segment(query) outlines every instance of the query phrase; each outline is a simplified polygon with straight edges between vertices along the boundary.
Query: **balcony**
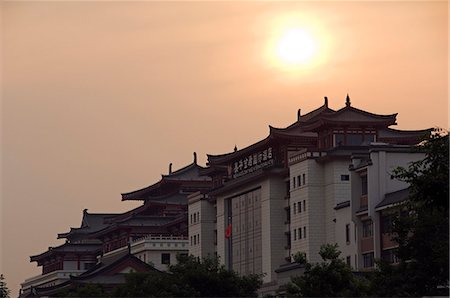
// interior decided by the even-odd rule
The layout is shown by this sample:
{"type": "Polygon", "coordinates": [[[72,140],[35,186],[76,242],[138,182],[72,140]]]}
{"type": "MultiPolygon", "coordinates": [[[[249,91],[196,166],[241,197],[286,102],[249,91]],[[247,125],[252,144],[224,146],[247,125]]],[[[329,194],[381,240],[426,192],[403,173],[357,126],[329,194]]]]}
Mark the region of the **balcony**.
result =
{"type": "Polygon", "coordinates": [[[383,233],[381,236],[381,243],[382,249],[388,249],[398,247],[398,243],[397,242],[392,240],[392,237],[396,236],[395,235],[391,233],[383,233]]]}
{"type": "Polygon", "coordinates": [[[362,195],[360,198],[360,209],[365,208],[368,206],[368,196],[366,195],[362,195]]]}
{"type": "Polygon", "coordinates": [[[363,253],[373,251],[374,249],[373,237],[369,237],[367,238],[363,238],[360,240],[360,244],[361,252],[363,253]]]}

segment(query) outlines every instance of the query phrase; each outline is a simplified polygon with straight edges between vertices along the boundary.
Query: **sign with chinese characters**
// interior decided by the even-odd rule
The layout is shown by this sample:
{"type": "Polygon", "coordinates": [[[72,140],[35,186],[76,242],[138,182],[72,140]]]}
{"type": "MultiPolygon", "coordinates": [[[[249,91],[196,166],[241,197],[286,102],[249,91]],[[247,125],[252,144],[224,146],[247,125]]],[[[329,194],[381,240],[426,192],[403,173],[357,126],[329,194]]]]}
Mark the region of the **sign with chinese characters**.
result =
{"type": "Polygon", "coordinates": [[[273,165],[274,163],[272,148],[272,146],[262,151],[252,154],[233,163],[233,178],[238,178],[262,168],[273,165]]]}

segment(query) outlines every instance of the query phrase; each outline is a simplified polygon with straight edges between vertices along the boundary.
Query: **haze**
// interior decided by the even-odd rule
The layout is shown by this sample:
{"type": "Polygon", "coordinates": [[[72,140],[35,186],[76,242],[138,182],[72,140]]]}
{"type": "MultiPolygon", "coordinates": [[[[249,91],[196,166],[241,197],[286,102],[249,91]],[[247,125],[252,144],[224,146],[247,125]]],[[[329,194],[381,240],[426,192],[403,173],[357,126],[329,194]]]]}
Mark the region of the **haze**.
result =
{"type": "Polygon", "coordinates": [[[268,135],[268,125],[284,127],[294,122],[299,108],[305,113],[321,105],[325,96],[329,96],[331,108],[342,108],[348,92],[353,106],[379,114],[399,113],[397,120],[401,129],[420,129],[437,126],[448,128],[448,53],[448,2],[166,2],[7,2],[2,3],[2,195],[1,269],[14,298],[23,279],[40,273],[40,268],[29,262],[29,257],[61,244],[56,235],[80,224],[83,209],[88,208],[90,212],[122,212],[138,205],[121,201],[120,193],[135,190],[156,182],[172,161],[174,170],[192,162],[192,152],[197,151],[201,165],[206,162],[205,153],[220,154],[249,145],[268,135]],[[294,14],[321,43],[323,51],[317,63],[290,68],[282,67],[268,57],[267,50],[278,36],[274,28],[294,14]]]}

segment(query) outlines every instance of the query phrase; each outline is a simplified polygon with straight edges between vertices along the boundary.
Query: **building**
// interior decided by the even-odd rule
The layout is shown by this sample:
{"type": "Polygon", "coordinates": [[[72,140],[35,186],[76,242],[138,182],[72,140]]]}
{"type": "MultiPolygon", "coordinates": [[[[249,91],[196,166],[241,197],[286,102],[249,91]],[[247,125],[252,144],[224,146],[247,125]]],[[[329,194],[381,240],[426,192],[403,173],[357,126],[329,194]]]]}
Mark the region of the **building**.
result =
{"type": "Polygon", "coordinates": [[[176,254],[188,254],[188,221],[187,216],[188,196],[193,193],[211,188],[211,181],[208,177],[200,176],[198,172],[204,168],[197,164],[195,152],[193,163],[173,172],[170,164],[168,175],[163,175],[160,181],[142,189],[122,194],[122,200],[141,200],[144,204],[129,211],[119,214],[90,214],[86,208],[83,212],[82,222],[79,228],[71,228],[69,232],[58,234],[58,239],[66,239],[66,243],[57,247],[49,247],[48,251],[31,257],[31,262],[36,262],[43,268],[42,274],[25,280],[21,288],[21,296],[26,297],[54,294],[61,290],[72,289],[78,285],[96,281],[106,284],[112,285],[125,282],[123,274],[132,270],[137,272],[151,268],[161,271],[167,270],[169,265],[176,262],[176,254]],[[107,271],[115,277],[106,278],[103,273],[107,271]]]}
{"type": "Polygon", "coordinates": [[[372,143],[366,153],[352,156],[352,162],[350,166],[352,185],[351,195],[352,201],[352,218],[358,232],[357,242],[358,270],[366,270],[374,267],[374,259],[383,259],[394,264],[398,261],[394,253],[397,243],[392,240],[392,226],[393,218],[402,212],[401,203],[409,197],[408,183],[391,178],[392,171],[399,166],[407,167],[409,163],[423,159],[426,154],[416,151],[412,151],[410,146],[390,145],[383,143],[372,143]]]}
{"type": "Polygon", "coordinates": [[[396,114],[386,115],[373,114],[353,107],[347,95],[345,106],[338,110],[330,109],[327,97],[322,106],[302,116],[299,109],[296,122],[285,128],[269,127],[268,137],[243,149],[220,155],[208,155],[208,167],[201,172],[212,178],[213,188],[208,192],[193,194],[189,199],[189,216],[194,219],[190,226],[191,253],[198,256],[217,254],[225,266],[241,274],[264,273],[265,290],[270,291],[279,286],[289,268],[298,269],[291,265],[293,254],[304,251],[311,262],[321,261],[318,251],[321,245],[327,243],[337,243],[347,263],[355,269],[360,268],[358,233],[359,222],[355,223],[352,202],[352,172],[348,171],[354,155],[369,153],[372,143],[381,142],[393,145],[404,145],[407,149],[431,130],[407,131],[396,130],[389,127],[396,124],[396,114]]]}
{"type": "Polygon", "coordinates": [[[344,107],[336,111],[330,108],[326,97],[322,106],[304,115],[298,109],[297,120],[286,128],[269,127],[269,133],[266,138],[245,148],[220,155],[208,155],[207,167],[198,166],[195,152],[194,162],[174,172],[169,165],[169,173],[153,184],[141,189],[122,194],[122,200],[142,200],[141,206],[120,214],[91,214],[84,210],[81,226],[57,236],[66,239],[66,243],[30,258],[44,268],[42,274],[27,280],[22,284],[22,297],[52,295],[61,290],[73,289],[87,283],[98,282],[110,287],[124,282],[124,274],[131,271],[165,270],[176,261],[176,255],[189,253],[199,257],[218,256],[222,264],[242,275],[253,274],[264,274],[261,294],[272,293],[289,280],[290,276],[303,273],[304,268],[292,260],[297,252],[304,252],[310,262],[321,262],[318,252],[321,245],[328,243],[337,243],[347,263],[355,270],[366,270],[373,267],[373,260],[380,257],[395,262],[393,251],[396,245],[391,239],[390,228],[393,213],[401,212],[401,203],[408,195],[407,184],[390,179],[389,173],[394,168],[422,158],[424,154],[411,152],[411,147],[431,130],[404,131],[390,128],[396,124],[396,114],[378,115],[353,107],[347,94],[344,107]]]}

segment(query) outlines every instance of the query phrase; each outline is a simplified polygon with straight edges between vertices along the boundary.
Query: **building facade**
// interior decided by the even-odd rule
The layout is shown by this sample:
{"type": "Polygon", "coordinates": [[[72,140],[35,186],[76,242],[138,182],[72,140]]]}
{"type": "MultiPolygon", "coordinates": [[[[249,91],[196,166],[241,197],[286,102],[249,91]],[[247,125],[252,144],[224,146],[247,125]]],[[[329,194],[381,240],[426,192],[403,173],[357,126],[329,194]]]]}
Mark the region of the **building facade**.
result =
{"type": "MultiPolygon", "coordinates": [[[[396,146],[408,149],[431,130],[406,131],[391,129],[391,125],[396,125],[396,114],[378,115],[352,107],[348,95],[344,107],[338,110],[329,109],[327,97],[322,106],[304,115],[299,110],[296,122],[285,128],[270,127],[268,137],[243,149],[220,155],[208,155],[208,167],[201,172],[210,177],[214,187],[208,192],[189,200],[189,215],[198,220],[190,225],[193,237],[190,247],[190,253],[203,257],[209,254],[217,254],[225,266],[241,274],[264,273],[264,288],[275,289],[289,272],[289,268],[297,270],[292,264],[294,253],[305,252],[308,260],[314,262],[322,261],[318,253],[322,244],[337,243],[344,259],[355,270],[365,267],[361,249],[363,230],[361,226],[361,218],[357,218],[353,184],[360,182],[354,177],[355,171],[349,167],[355,156],[374,154],[373,143],[382,143],[389,147],[396,146]]],[[[399,187],[390,187],[386,193],[374,193],[374,210],[389,192],[396,191],[399,187]]],[[[402,165],[421,156],[392,158],[392,165],[402,165]]],[[[378,185],[379,181],[374,180],[372,185],[378,185]]],[[[382,254],[375,251],[375,258],[382,254]]]]}
{"type": "Polygon", "coordinates": [[[365,270],[373,268],[375,259],[382,259],[396,264],[395,249],[398,245],[392,239],[392,228],[393,218],[402,212],[402,204],[409,196],[408,183],[391,178],[393,170],[398,167],[407,167],[410,162],[421,160],[425,157],[424,153],[411,150],[411,146],[404,146],[375,143],[371,145],[367,153],[353,156],[350,168],[351,172],[352,186],[351,196],[352,200],[352,218],[358,232],[357,242],[358,270],[365,270]]]}

